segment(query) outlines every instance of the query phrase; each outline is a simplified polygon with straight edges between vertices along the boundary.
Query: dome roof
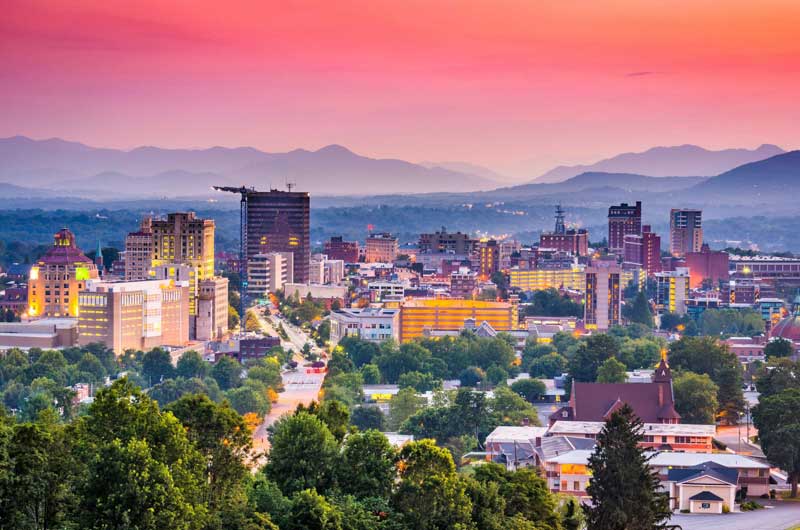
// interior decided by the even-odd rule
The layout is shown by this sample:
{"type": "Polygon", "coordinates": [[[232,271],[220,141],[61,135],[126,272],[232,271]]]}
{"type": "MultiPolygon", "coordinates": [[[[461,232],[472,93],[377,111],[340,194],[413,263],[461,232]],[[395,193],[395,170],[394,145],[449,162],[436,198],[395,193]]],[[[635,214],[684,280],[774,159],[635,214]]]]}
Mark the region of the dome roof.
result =
{"type": "Polygon", "coordinates": [[[771,337],[779,337],[788,340],[800,342],[800,315],[792,315],[783,319],[774,326],[771,331],[771,337]]]}

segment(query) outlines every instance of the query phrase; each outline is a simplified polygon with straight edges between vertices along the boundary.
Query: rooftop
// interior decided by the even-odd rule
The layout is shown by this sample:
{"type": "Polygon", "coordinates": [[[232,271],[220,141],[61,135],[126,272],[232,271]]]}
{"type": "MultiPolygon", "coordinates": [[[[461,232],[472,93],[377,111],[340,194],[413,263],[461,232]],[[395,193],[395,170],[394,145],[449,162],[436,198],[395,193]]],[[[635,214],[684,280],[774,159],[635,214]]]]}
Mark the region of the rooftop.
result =
{"type": "MultiPolygon", "coordinates": [[[[643,434],[648,435],[714,436],[716,432],[716,425],[674,424],[645,423],[644,425],[643,434]]],[[[598,434],[606,423],[598,421],[556,421],[549,429],[548,434],[552,435],[581,434],[598,434]]]]}
{"type": "Polygon", "coordinates": [[[520,442],[529,443],[538,438],[544,437],[547,432],[547,428],[534,426],[499,426],[487,436],[486,441],[488,443],[495,442],[499,443],[520,442]]]}

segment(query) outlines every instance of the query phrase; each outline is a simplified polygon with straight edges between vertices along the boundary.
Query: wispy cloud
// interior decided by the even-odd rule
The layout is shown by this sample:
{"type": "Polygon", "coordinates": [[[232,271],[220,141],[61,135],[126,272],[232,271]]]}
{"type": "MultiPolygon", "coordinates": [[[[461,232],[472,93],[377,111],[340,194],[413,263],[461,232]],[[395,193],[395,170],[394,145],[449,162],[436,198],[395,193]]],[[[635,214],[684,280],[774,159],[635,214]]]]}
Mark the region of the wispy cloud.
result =
{"type": "Polygon", "coordinates": [[[637,71],[633,72],[630,72],[625,74],[626,77],[639,77],[646,76],[655,75],[659,74],[659,72],[653,71],[637,71]]]}

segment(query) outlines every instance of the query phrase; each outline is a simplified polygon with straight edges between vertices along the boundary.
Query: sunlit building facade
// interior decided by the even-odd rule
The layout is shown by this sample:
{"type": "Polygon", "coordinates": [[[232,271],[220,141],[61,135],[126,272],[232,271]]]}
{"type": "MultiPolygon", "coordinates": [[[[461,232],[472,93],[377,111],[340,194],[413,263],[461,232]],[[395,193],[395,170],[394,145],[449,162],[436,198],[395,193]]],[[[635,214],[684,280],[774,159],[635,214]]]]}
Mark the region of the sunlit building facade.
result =
{"type": "Polygon", "coordinates": [[[530,291],[543,290],[552,288],[559,289],[565,289],[584,292],[585,286],[585,275],[583,266],[574,266],[566,269],[534,269],[530,270],[517,267],[512,267],[509,273],[510,281],[509,285],[513,288],[518,288],[524,291],[530,291]]]}
{"type": "Polygon", "coordinates": [[[402,304],[400,314],[400,342],[407,342],[417,338],[423,337],[426,329],[433,330],[456,331],[463,329],[467,320],[473,320],[477,323],[487,322],[495,331],[509,331],[516,329],[518,320],[518,307],[513,303],[472,300],[454,299],[417,299],[407,301],[402,304]]]}

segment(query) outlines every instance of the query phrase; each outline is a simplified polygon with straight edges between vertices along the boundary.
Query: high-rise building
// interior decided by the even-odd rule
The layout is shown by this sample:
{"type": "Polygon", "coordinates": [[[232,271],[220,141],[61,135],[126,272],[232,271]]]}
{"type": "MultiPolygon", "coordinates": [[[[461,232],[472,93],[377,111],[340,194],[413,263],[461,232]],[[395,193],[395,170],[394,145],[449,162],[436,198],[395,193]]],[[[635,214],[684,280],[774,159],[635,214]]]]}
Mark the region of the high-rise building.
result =
{"type": "Polygon", "coordinates": [[[398,253],[399,246],[397,238],[388,233],[372,233],[366,238],[365,251],[365,261],[368,263],[380,262],[385,263],[390,263],[394,261],[398,253]]]}
{"type": "Polygon", "coordinates": [[[652,231],[650,225],[643,225],[642,230],[642,264],[644,269],[649,276],[661,270],[661,239],[659,235],[652,231]]]}
{"type": "Polygon", "coordinates": [[[423,336],[426,329],[452,331],[459,331],[465,327],[465,321],[472,319],[476,323],[487,322],[495,331],[510,331],[516,328],[518,320],[518,311],[516,305],[508,302],[499,302],[457,299],[415,299],[404,302],[401,307],[400,316],[400,342],[407,342],[423,336]]]}
{"type": "Polygon", "coordinates": [[[586,268],[585,305],[584,322],[588,329],[608,330],[611,326],[621,324],[622,276],[621,267],[612,261],[596,261],[586,268]]]}
{"type": "Polygon", "coordinates": [[[670,214],[670,253],[676,257],[683,257],[690,252],[700,252],[703,242],[702,219],[702,211],[697,209],[671,209],[670,214]]]}
{"type": "Polygon", "coordinates": [[[248,259],[248,285],[247,296],[254,298],[265,298],[269,292],[273,293],[282,289],[286,283],[293,283],[294,266],[293,261],[295,255],[291,252],[273,252],[265,254],[257,254],[248,259]]]}
{"type": "Polygon", "coordinates": [[[656,308],[661,313],[669,312],[684,315],[687,311],[687,300],[689,299],[690,279],[690,272],[688,268],[683,267],[679,267],[674,271],[659,272],[655,274],[656,283],[657,287],[656,292],[656,308]]]}
{"type": "Polygon", "coordinates": [[[217,277],[204,280],[199,283],[198,310],[194,327],[194,335],[197,340],[207,340],[218,339],[224,336],[228,330],[228,279],[223,277],[217,277]]]}
{"type": "Polygon", "coordinates": [[[152,220],[148,215],[142,220],[138,231],[129,233],[126,237],[125,244],[124,258],[125,262],[125,280],[129,281],[144,280],[149,278],[149,272],[153,264],[154,254],[154,241],[152,227],[152,220]]]}
{"type": "Polygon", "coordinates": [[[162,346],[183,346],[189,341],[189,294],[187,285],[168,280],[149,280],[130,282],[111,282],[96,280],[89,280],[76,299],[79,307],[79,345],[99,342],[121,355],[126,349],[147,350],[162,346]]]}
{"type": "Polygon", "coordinates": [[[567,229],[565,223],[564,211],[559,204],[556,208],[555,225],[553,232],[542,232],[540,239],[539,248],[544,249],[551,249],[569,253],[579,256],[588,256],[588,231],[585,229],[567,229]]]}
{"type": "Polygon", "coordinates": [[[690,288],[699,288],[703,286],[704,281],[710,282],[711,287],[718,287],[720,280],[727,281],[729,276],[729,253],[722,251],[712,251],[707,244],[702,244],[700,252],[688,252],[685,257],[686,267],[689,269],[691,281],[690,288]]]}
{"type": "Polygon", "coordinates": [[[30,270],[28,284],[28,315],[33,316],[77,317],[79,313],[78,295],[88,281],[99,277],[96,265],[77,247],[74,234],[64,227],[55,234],[53,245],[30,270]]]}
{"type": "Polygon", "coordinates": [[[499,270],[500,254],[499,246],[497,241],[493,239],[479,241],[477,249],[478,273],[481,278],[485,280],[490,278],[493,274],[499,270]]]}
{"type": "Polygon", "coordinates": [[[642,231],[642,214],[641,201],[637,201],[633,206],[623,203],[618,206],[610,206],[608,213],[608,244],[609,252],[614,254],[621,255],[624,250],[624,236],[630,234],[641,235],[642,231]]]}
{"type": "Polygon", "coordinates": [[[623,260],[623,264],[627,267],[638,267],[643,268],[644,255],[643,254],[643,235],[635,234],[626,234],[623,239],[623,250],[622,254],[623,260]]]}
{"type": "Polygon", "coordinates": [[[324,250],[326,255],[332,260],[341,260],[347,263],[357,263],[359,258],[359,246],[358,242],[352,241],[343,241],[342,236],[332,236],[329,241],[325,242],[324,250]]]}
{"type": "Polygon", "coordinates": [[[469,254],[474,251],[477,241],[473,239],[467,234],[459,232],[452,233],[448,233],[443,226],[440,232],[426,233],[420,234],[418,246],[421,253],[446,253],[462,255],[469,254]]]}
{"type": "Polygon", "coordinates": [[[293,254],[293,278],[296,283],[309,283],[310,245],[310,198],[308,192],[298,192],[271,190],[267,192],[251,191],[247,193],[247,234],[246,261],[257,255],[278,252],[289,252],[293,254]]]}

